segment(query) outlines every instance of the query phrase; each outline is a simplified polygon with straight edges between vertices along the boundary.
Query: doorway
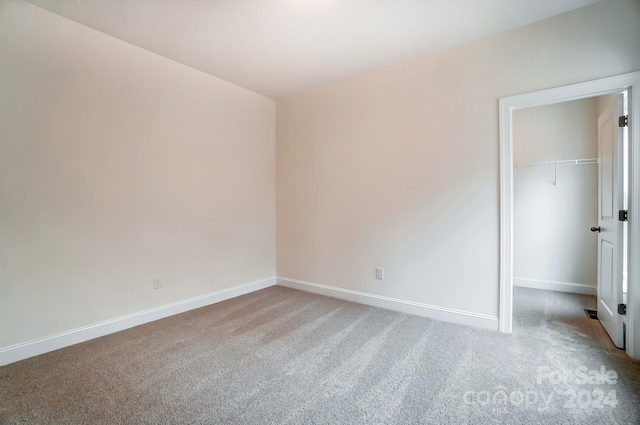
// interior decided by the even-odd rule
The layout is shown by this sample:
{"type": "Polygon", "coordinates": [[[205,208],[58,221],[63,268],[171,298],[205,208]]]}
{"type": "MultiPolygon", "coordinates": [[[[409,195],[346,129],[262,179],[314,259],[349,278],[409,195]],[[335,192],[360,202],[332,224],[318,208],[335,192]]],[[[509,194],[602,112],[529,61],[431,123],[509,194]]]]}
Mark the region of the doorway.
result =
{"type": "Polygon", "coordinates": [[[633,358],[640,359],[640,326],[637,316],[640,311],[640,283],[638,279],[640,267],[640,195],[634,196],[640,186],[640,149],[633,149],[633,140],[640,140],[640,126],[632,126],[633,122],[640,122],[640,95],[640,72],[623,75],[500,99],[500,240],[500,331],[511,333],[513,324],[513,173],[513,114],[516,110],[623,92],[627,90],[629,94],[629,148],[630,167],[628,223],[628,243],[629,255],[627,280],[628,286],[626,309],[627,323],[627,354],[633,358]]]}
{"type": "MultiPolygon", "coordinates": [[[[617,347],[623,348],[624,343],[622,323],[617,329],[611,305],[621,303],[623,284],[615,294],[611,292],[613,280],[607,270],[613,271],[612,264],[605,261],[613,232],[618,225],[617,220],[613,223],[613,214],[601,206],[609,206],[609,210],[627,209],[622,189],[618,208],[613,208],[612,190],[613,159],[610,153],[611,143],[599,143],[602,136],[610,136],[606,140],[612,141],[612,120],[618,118],[617,95],[607,95],[516,110],[513,114],[513,158],[514,162],[513,211],[513,234],[514,333],[557,331],[568,331],[578,324],[597,331],[593,323],[586,323],[587,319],[599,319],[604,327],[597,333],[603,344],[610,343],[607,334],[617,347]],[[599,217],[608,217],[609,223],[599,222],[599,217]],[[599,233],[600,223],[604,232],[599,233]]],[[[627,251],[621,237],[616,252],[622,258],[627,251]]],[[[620,172],[626,162],[626,156],[620,154],[620,172]]],[[[626,264],[622,261],[617,266],[617,271],[624,271],[626,264]]]]}

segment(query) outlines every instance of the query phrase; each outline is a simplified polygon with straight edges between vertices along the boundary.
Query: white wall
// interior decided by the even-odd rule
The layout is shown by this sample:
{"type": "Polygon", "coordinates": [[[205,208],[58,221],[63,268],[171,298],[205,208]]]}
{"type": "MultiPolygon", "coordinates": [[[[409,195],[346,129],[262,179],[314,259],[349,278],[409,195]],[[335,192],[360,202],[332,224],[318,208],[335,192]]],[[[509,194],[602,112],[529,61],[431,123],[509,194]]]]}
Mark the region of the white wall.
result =
{"type": "Polygon", "coordinates": [[[633,0],[606,1],[509,32],[339,82],[278,101],[277,106],[277,270],[279,276],[459,310],[498,316],[499,219],[499,173],[498,98],[639,70],[638,43],[640,39],[640,2],[633,0]],[[386,280],[375,280],[374,267],[385,267],[386,280]]]}
{"type": "MultiPolygon", "coordinates": [[[[534,286],[542,281],[554,281],[556,290],[585,290],[571,284],[579,284],[591,287],[594,294],[597,283],[597,234],[590,232],[590,227],[597,224],[598,164],[582,165],[561,165],[557,167],[557,176],[553,166],[514,169],[514,221],[513,270],[515,283],[534,286]]],[[[598,157],[597,120],[597,98],[583,100],[515,111],[513,116],[514,164],[524,164],[598,157]]]]}
{"type": "Polygon", "coordinates": [[[1,0],[0,5],[0,348],[275,275],[275,105],[274,101],[166,59],[18,0],[1,0]],[[153,291],[152,276],[162,275],[164,288],[153,291]]]}

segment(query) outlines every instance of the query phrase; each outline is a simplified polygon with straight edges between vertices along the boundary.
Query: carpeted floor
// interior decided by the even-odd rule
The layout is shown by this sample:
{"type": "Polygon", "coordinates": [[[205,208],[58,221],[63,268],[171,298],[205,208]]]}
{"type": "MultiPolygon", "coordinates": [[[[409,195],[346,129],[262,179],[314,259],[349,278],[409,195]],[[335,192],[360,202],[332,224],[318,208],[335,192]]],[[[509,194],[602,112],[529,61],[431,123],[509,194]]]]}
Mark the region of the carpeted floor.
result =
{"type": "Polygon", "coordinates": [[[587,318],[582,309],[594,307],[595,298],[521,288],[515,288],[515,330],[513,336],[470,328],[365,306],[280,287],[271,288],[13,364],[0,368],[0,424],[441,424],[640,424],[640,363],[632,361],[610,343],[598,322],[587,318]]]}

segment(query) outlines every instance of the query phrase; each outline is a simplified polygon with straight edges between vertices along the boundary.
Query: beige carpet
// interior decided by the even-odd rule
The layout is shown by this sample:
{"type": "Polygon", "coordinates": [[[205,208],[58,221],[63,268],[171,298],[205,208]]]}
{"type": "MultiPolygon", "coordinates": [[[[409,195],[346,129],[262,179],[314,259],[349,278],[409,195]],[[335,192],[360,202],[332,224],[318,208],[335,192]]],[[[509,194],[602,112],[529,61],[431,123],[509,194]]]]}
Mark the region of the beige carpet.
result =
{"type": "Polygon", "coordinates": [[[516,332],[512,335],[484,331],[336,300],[280,287],[274,287],[0,368],[0,424],[466,424],[512,423],[517,424],[640,424],[640,366],[611,345],[598,322],[588,319],[581,310],[592,298],[516,288],[516,332]],[[603,369],[617,373],[615,382],[580,382],[580,373],[603,369]],[[563,373],[566,379],[554,380],[563,373]]]}

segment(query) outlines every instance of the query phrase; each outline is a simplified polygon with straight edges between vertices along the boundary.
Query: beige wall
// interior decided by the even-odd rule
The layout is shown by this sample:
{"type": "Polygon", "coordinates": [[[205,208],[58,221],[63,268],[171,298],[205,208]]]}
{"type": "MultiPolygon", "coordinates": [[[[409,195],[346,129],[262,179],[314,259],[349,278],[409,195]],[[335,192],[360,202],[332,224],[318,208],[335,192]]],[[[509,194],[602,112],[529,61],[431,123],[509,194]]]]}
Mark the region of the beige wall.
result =
{"type": "MultiPolygon", "coordinates": [[[[513,274],[516,279],[535,280],[547,280],[588,285],[595,288],[597,284],[597,235],[589,231],[590,227],[597,224],[598,164],[562,165],[557,167],[547,166],[514,169],[514,217],[513,274]]],[[[514,111],[513,118],[514,164],[523,164],[591,158],[598,158],[598,127],[597,98],[576,101],[514,111]]]]}
{"type": "Polygon", "coordinates": [[[582,158],[596,158],[598,154],[597,136],[598,104],[599,98],[591,98],[540,107],[517,110],[513,112],[513,158],[514,164],[530,163],[582,158]]]}
{"type": "Polygon", "coordinates": [[[0,347],[26,341],[275,275],[275,105],[274,101],[166,59],[17,0],[0,1],[0,347]],[[152,276],[162,275],[164,288],[152,290],[152,276]]]}
{"type": "Polygon", "coordinates": [[[498,315],[499,205],[498,98],[639,70],[638,41],[640,37],[640,2],[633,0],[607,1],[506,33],[339,82],[278,101],[277,108],[277,272],[281,276],[493,316],[498,315]],[[375,280],[374,267],[385,267],[386,280],[375,280]]]}

